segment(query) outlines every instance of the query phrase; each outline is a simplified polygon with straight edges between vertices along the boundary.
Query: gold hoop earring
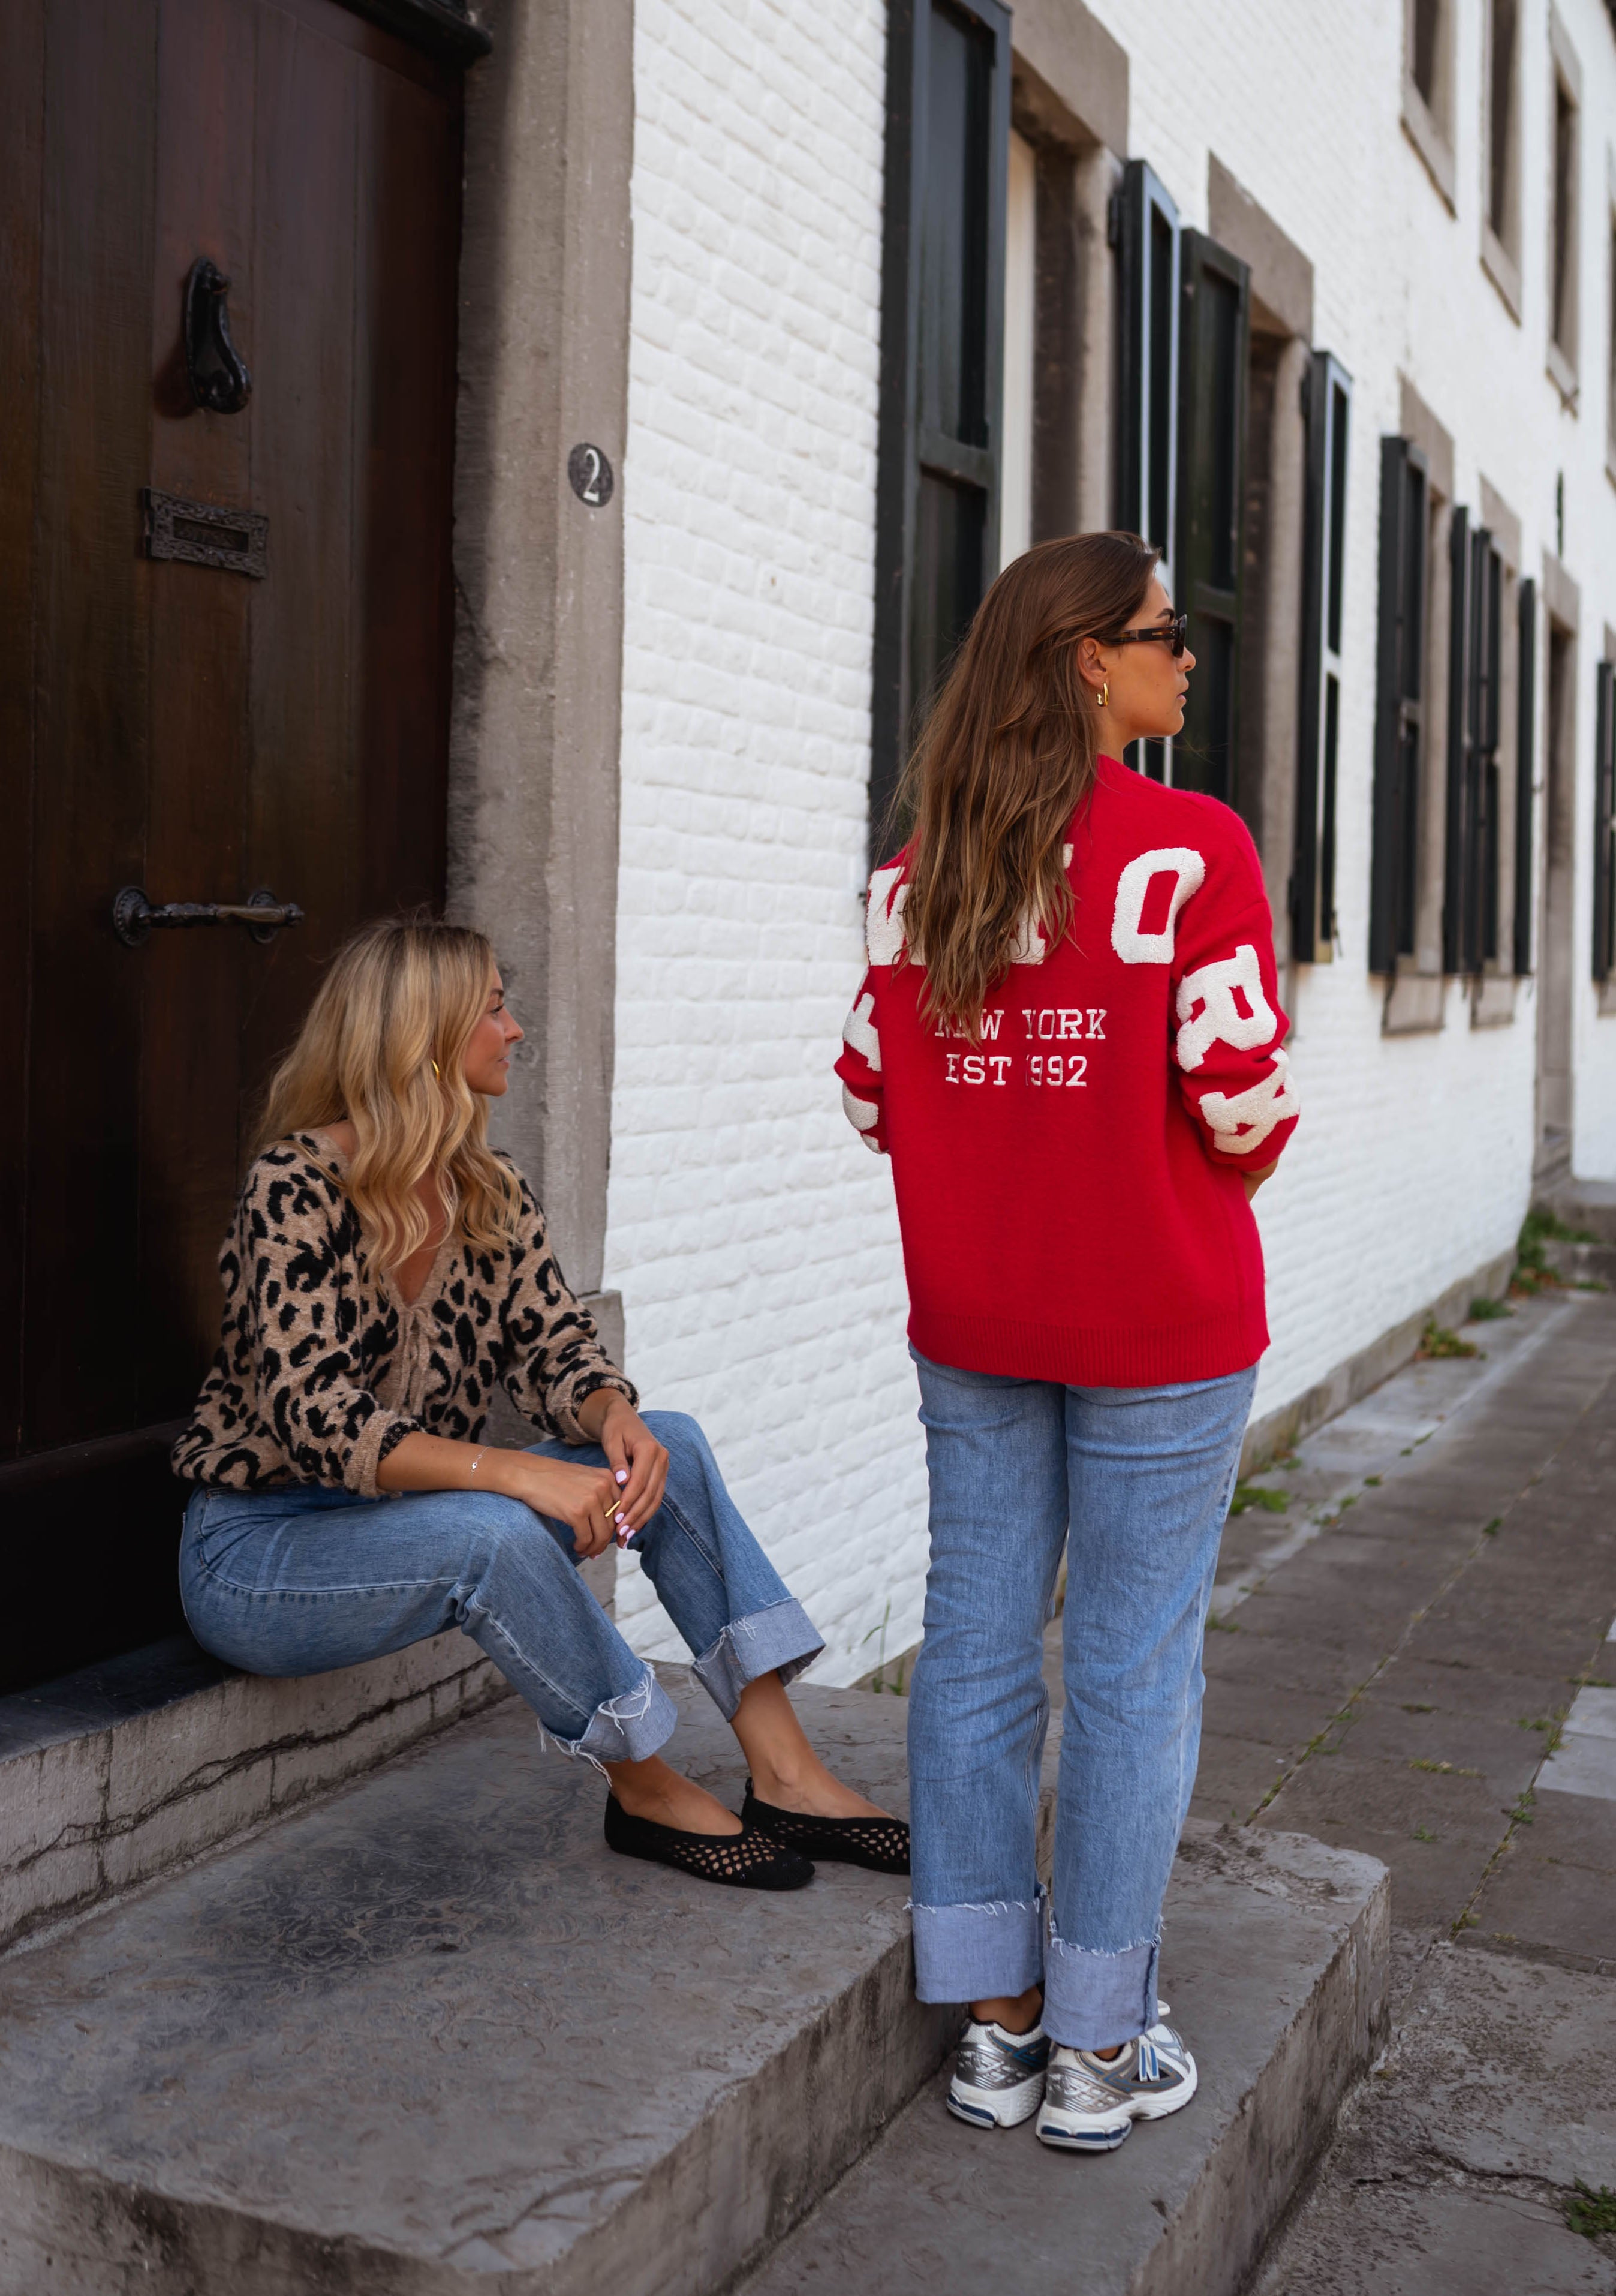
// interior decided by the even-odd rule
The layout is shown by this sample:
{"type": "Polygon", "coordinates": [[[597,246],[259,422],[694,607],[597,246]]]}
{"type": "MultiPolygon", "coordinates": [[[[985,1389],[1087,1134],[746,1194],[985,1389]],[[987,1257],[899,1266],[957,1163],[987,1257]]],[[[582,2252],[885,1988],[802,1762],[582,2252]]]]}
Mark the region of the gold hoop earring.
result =
{"type": "Polygon", "coordinates": [[[1108,696],[1109,689],[1108,680],[1102,685],[1097,698],[1097,705],[1099,709],[1104,709],[1108,707],[1108,696]]]}
{"type": "Polygon", "coordinates": [[[431,1062],[434,1078],[441,1080],[441,1073],[437,1063],[434,1059],[431,1062]]]}

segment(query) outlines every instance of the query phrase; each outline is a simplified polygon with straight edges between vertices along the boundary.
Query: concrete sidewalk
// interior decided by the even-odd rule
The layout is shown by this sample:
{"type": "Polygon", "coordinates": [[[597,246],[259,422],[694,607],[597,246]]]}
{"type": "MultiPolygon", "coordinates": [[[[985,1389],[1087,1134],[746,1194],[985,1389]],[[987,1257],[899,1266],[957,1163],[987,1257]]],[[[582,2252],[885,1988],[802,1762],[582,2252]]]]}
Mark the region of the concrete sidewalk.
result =
{"type": "Polygon", "coordinates": [[[1231,1521],[1206,1661],[1209,1686],[1197,1806],[1205,1813],[1309,1833],[1382,1858],[1392,1872],[1393,2039],[1383,2063],[1351,2103],[1325,2165],[1259,2280],[1265,2296],[1501,2296],[1616,2289],[1616,2240],[1584,2238],[1566,2224],[1576,2183],[1616,2187],[1616,1647],[1607,1640],[1616,1606],[1616,1297],[1576,1293],[1520,1304],[1511,1320],[1470,1325],[1463,1335],[1485,1355],[1415,1365],[1299,1448],[1294,1466],[1258,1479],[1292,1499],[1279,1516],[1253,1508],[1231,1521]]]}

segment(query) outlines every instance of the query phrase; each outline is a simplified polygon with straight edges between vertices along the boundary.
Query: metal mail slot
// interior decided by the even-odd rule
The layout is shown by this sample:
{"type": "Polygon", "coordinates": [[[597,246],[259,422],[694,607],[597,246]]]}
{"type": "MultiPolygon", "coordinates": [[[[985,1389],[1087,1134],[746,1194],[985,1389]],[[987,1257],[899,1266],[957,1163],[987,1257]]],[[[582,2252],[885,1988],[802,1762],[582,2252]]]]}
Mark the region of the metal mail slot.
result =
{"type": "Polygon", "coordinates": [[[145,547],[148,556],[217,568],[262,580],[266,575],[267,517],[259,513],[187,501],[151,488],[143,491],[145,547]]]}

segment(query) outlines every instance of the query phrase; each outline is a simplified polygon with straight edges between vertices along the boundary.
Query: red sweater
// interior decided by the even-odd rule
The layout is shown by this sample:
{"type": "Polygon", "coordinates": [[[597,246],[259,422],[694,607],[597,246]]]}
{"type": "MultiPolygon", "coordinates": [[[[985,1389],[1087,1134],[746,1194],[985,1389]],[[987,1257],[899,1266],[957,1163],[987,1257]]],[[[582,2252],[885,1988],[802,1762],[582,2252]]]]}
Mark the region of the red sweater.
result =
{"type": "Polygon", "coordinates": [[[1104,758],[1093,789],[1073,814],[1068,857],[1073,928],[1056,948],[1024,927],[1017,963],[986,1002],[978,1046],[921,1018],[922,964],[894,964],[903,945],[906,857],[874,873],[867,911],[868,971],[846,1025],[838,1069],[847,1115],[870,1147],[891,1155],[911,1305],[909,1335],[921,1355],[961,1368],[1077,1384],[1141,1386],[1220,1376],[1251,1365],[1268,1345],[1261,1247],[1241,1176],[1270,1165],[1294,1130],[1298,1105],[1282,1043],[1288,1024],[1278,1006],[1269,910],[1255,849],[1238,816],[1216,800],[1163,787],[1104,758]]]}

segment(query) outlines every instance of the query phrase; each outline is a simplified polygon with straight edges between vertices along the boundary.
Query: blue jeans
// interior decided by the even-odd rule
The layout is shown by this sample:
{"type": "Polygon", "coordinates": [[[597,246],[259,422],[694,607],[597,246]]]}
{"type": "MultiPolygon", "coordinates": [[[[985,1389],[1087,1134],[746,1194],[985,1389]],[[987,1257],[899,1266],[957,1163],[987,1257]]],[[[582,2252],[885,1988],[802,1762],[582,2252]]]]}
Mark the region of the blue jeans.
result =
{"type": "Polygon", "coordinates": [[[909,1725],[915,1958],[918,1997],[937,2003],[1016,1996],[1042,1981],[1045,2030],[1065,2046],[1103,2048],[1131,2038],[1154,2022],[1162,1904],[1196,1776],[1203,1693],[1202,1644],[1221,1535],[1255,1382],[1255,1367],[1216,1380],[1135,1390],[1067,1386],[947,1368],[917,1356],[929,1470],[931,1550],[922,1647],[912,1676],[909,1725]],[[1063,1547],[1068,1552],[1062,1663],[1065,1690],[1049,1940],[1033,1855],[1048,1703],[1041,1665],[1063,1547]]]}
{"type": "MultiPolygon", "coordinates": [[[[494,1492],[443,1491],[367,1500],[326,1487],[297,1486],[256,1493],[199,1487],[187,1507],[179,1562],[182,1599],[192,1632],[207,1650],[252,1674],[295,1677],[357,1664],[458,1626],[494,1661],[565,1751],[598,1762],[646,1758],[673,1731],[676,1711],[647,1663],[630,1649],[579,1576],[569,1528],[494,1492]]],[[[694,1672],[729,1720],[747,1683],[771,1669],[791,1681],[824,1647],[731,1502],[700,1427],[683,1414],[647,1412],[644,1421],[671,1455],[661,1509],[633,1542],[665,1609],[693,1653],[694,1672]]],[[[608,1464],[600,1448],[551,1442],[531,1447],[536,1454],[594,1467],[608,1464]]]]}

